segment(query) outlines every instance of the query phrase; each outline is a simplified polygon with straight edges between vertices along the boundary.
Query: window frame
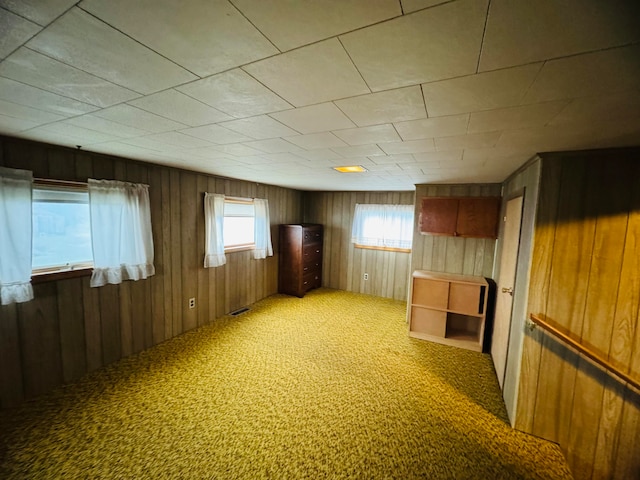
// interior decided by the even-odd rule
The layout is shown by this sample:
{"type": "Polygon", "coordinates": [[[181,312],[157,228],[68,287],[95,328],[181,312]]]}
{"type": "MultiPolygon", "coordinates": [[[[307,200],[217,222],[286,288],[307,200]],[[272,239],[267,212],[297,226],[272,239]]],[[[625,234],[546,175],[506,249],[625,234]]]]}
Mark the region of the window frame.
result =
{"type": "MultiPolygon", "coordinates": [[[[32,267],[31,278],[33,283],[40,283],[42,282],[87,276],[91,275],[93,271],[93,257],[90,262],[84,262],[71,265],[64,265],[36,268],[32,267]]],[[[88,192],[88,183],[84,182],[50,179],[34,178],[32,189],[35,190],[39,188],[45,190],[46,188],[63,190],[88,192]]],[[[32,199],[32,205],[35,200],[32,199]]],[[[31,220],[33,223],[33,214],[31,220]]]]}
{"type": "MultiPolygon", "coordinates": [[[[411,253],[413,245],[413,230],[415,230],[415,224],[413,227],[411,238],[411,247],[409,248],[396,247],[376,245],[366,245],[358,243],[352,239],[352,242],[355,248],[368,249],[373,250],[394,252],[405,253],[411,253]]],[[[382,208],[386,207],[397,206],[411,207],[413,213],[413,205],[407,204],[361,204],[364,205],[374,205],[378,206],[382,208]]],[[[354,211],[354,216],[352,220],[352,231],[353,229],[356,216],[354,211]]]]}
{"type": "MultiPolygon", "coordinates": [[[[226,207],[226,203],[232,203],[246,205],[251,205],[254,209],[254,213],[252,217],[246,216],[253,219],[254,241],[250,243],[227,245],[224,246],[224,250],[225,254],[230,253],[244,251],[248,251],[255,250],[255,212],[254,201],[252,198],[234,197],[225,195],[224,202],[226,207]]],[[[224,225],[224,220],[227,216],[225,213],[223,220],[224,225]]],[[[233,215],[229,215],[229,217],[233,217],[233,215]]]]}

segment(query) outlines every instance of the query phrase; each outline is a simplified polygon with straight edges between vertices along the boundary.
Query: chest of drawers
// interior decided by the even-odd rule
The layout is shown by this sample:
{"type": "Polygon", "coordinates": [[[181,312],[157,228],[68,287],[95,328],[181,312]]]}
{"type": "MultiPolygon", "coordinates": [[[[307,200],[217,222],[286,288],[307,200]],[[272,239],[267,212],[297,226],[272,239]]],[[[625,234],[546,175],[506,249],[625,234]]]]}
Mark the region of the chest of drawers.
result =
{"type": "Polygon", "coordinates": [[[287,224],[279,226],[279,285],[278,292],[301,297],[309,290],[320,287],[322,282],[323,227],[318,224],[287,224]]]}

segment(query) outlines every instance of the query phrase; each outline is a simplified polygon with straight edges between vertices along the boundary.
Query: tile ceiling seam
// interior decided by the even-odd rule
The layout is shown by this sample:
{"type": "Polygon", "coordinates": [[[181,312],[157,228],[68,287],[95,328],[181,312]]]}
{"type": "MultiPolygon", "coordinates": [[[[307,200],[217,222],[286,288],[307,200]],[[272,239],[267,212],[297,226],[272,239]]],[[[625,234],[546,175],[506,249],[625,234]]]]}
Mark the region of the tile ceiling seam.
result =
{"type": "Polygon", "coordinates": [[[79,6],[77,8],[83,12],[117,32],[128,38],[143,47],[171,63],[200,79],[202,77],[189,69],[166,56],[128,34],[116,27],[94,14],[90,12],[79,6]]]}
{"type": "MultiPolygon", "coordinates": [[[[230,5],[254,28],[258,32],[259,32],[262,37],[280,53],[284,53],[278,46],[273,43],[269,37],[265,34],[242,12],[238,6],[236,6],[233,0],[227,0],[230,5]]],[[[274,54],[277,55],[279,54],[274,54]]]]}
{"type": "Polygon", "coordinates": [[[485,38],[486,34],[492,0],[488,0],[484,23],[482,36],[480,44],[480,49],[478,53],[478,57],[476,65],[475,73],[477,74],[479,72],[480,64],[484,47],[485,38]]]}

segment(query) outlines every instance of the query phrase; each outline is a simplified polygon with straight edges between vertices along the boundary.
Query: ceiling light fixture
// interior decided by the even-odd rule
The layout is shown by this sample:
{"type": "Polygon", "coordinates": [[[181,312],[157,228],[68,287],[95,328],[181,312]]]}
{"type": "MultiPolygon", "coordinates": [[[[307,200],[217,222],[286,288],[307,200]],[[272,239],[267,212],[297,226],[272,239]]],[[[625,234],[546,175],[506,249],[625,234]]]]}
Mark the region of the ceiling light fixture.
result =
{"type": "Polygon", "coordinates": [[[341,173],[358,173],[365,172],[368,170],[362,166],[358,165],[353,165],[355,166],[345,166],[333,167],[333,169],[341,173]]]}

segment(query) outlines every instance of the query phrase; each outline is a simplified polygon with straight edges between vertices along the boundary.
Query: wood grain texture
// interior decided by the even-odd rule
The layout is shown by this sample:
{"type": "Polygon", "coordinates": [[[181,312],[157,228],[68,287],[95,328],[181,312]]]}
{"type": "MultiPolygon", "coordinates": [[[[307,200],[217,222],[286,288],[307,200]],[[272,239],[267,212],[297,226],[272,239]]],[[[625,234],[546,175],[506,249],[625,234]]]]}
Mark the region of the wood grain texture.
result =
{"type": "Polygon", "coordinates": [[[0,307],[0,408],[14,407],[26,399],[46,392],[67,381],[72,381],[89,372],[227,314],[230,310],[247,305],[277,292],[277,257],[254,261],[250,252],[231,253],[228,257],[232,268],[204,268],[204,219],[203,202],[204,192],[265,198],[269,201],[272,231],[281,223],[293,223],[302,221],[302,193],[291,189],[221,178],[71,149],[0,137],[0,164],[12,168],[31,169],[37,177],[84,181],[88,178],[113,179],[149,184],[156,274],[149,279],[95,288],[89,287],[89,277],[52,281],[35,285],[35,300],[23,304],[0,307]],[[196,296],[197,308],[188,312],[187,299],[196,296]]]}
{"type": "MultiPolygon", "coordinates": [[[[639,153],[637,149],[622,149],[617,151],[573,152],[543,155],[540,197],[536,222],[528,309],[560,324],[576,338],[625,371],[635,375],[640,371],[638,329],[638,297],[640,289],[639,198],[635,185],[640,180],[639,153]],[[557,201],[552,201],[555,190],[557,201]]],[[[640,396],[638,392],[566,346],[538,333],[525,339],[519,391],[517,426],[560,443],[576,478],[636,478],[640,472],[640,459],[636,453],[640,443],[640,396]]]]}
{"type": "Polygon", "coordinates": [[[408,290],[410,253],[394,252],[357,248],[351,243],[351,229],[356,203],[367,204],[414,204],[414,192],[305,192],[305,202],[304,223],[321,223],[324,227],[323,286],[333,288],[402,300],[406,300],[408,290]],[[369,280],[363,280],[363,273],[369,273],[369,280]]]}

